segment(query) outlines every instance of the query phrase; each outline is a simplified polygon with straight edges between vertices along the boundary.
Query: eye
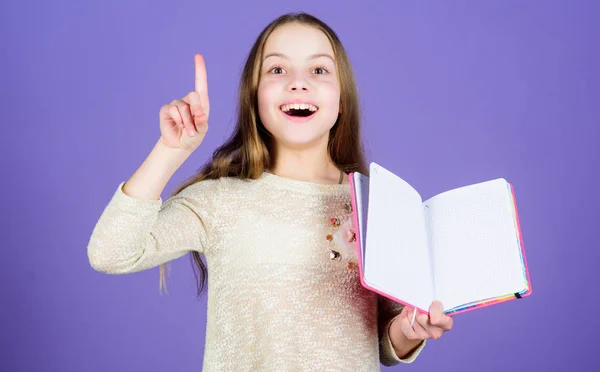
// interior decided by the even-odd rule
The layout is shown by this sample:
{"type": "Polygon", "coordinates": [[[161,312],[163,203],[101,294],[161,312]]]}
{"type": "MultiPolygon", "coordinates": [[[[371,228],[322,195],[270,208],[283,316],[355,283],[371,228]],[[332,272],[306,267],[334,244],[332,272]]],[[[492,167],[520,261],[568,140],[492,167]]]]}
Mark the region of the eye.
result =
{"type": "Polygon", "coordinates": [[[317,67],[313,70],[316,74],[325,74],[329,72],[325,67],[321,66],[317,67]]]}
{"type": "Polygon", "coordinates": [[[283,68],[279,66],[276,66],[272,68],[268,71],[269,73],[280,74],[284,72],[283,68]]]}

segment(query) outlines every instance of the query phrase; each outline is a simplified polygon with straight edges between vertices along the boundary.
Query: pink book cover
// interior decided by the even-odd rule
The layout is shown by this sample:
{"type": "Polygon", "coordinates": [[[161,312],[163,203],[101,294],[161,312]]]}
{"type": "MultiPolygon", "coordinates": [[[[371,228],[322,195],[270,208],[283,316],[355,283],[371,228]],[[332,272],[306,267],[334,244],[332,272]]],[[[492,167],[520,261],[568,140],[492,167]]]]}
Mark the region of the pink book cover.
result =
{"type": "MultiPolygon", "coordinates": [[[[513,185],[508,183],[512,196],[516,230],[518,234],[516,238],[518,239],[525,277],[527,282],[527,286],[525,291],[517,294],[513,293],[495,298],[485,299],[470,304],[466,304],[461,307],[444,311],[447,315],[451,316],[515,299],[519,299],[531,295],[532,291],[530,276],[523,242],[521,228],[516,204],[516,200],[513,185]]],[[[349,174],[349,181],[351,193],[352,215],[352,223],[356,238],[355,245],[357,253],[360,281],[362,286],[367,289],[391,300],[414,309],[415,306],[381,291],[368,285],[364,280],[363,261],[361,246],[362,246],[362,239],[358,216],[358,212],[354,176],[354,171],[349,174]]],[[[416,311],[429,315],[428,309],[422,309],[417,307],[416,311]]]]}

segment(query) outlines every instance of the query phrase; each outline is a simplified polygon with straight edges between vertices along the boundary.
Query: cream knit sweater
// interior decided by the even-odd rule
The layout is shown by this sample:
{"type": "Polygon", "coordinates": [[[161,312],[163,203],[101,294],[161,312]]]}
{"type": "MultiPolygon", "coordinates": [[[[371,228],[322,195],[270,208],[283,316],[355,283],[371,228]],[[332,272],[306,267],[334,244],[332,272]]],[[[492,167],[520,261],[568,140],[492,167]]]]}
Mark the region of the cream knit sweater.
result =
{"type": "Polygon", "coordinates": [[[351,222],[349,184],[325,185],[288,179],[265,172],[257,181],[226,178],[198,182],[165,201],[136,199],[123,193],[121,182],[96,225],[88,245],[89,264],[98,271],[110,274],[122,274],[139,272],[180,257],[191,251],[199,251],[206,259],[208,270],[208,292],[207,327],[203,371],[379,371],[380,363],[386,366],[412,362],[422,350],[424,343],[406,359],[400,360],[393,351],[386,331],[390,321],[403,307],[365,289],[360,284],[355,250],[345,241],[351,222]],[[330,257],[332,249],[340,254],[336,260],[330,257]]]}

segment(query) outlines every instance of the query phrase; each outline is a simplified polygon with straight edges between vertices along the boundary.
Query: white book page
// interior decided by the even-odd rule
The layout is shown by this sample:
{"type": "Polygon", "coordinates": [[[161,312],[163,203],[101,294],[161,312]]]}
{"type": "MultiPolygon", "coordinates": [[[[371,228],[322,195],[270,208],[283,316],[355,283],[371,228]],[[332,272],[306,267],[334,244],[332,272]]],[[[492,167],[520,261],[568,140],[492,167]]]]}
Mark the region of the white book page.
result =
{"type": "Polygon", "coordinates": [[[497,179],[449,191],[435,196],[424,202],[425,218],[434,257],[433,264],[436,292],[445,309],[484,299],[505,295],[521,291],[525,284],[514,220],[512,200],[506,179],[497,179]]]}
{"type": "Polygon", "coordinates": [[[361,259],[363,265],[362,269],[364,270],[364,264],[365,250],[367,218],[369,195],[369,177],[358,172],[353,173],[353,180],[355,192],[356,208],[357,208],[356,213],[357,215],[360,240],[361,259]]]}
{"type": "Polygon", "coordinates": [[[422,200],[418,192],[402,179],[376,164],[371,162],[370,176],[365,255],[365,281],[375,288],[413,306],[427,311],[433,299],[433,285],[426,230],[424,221],[422,200]]]}

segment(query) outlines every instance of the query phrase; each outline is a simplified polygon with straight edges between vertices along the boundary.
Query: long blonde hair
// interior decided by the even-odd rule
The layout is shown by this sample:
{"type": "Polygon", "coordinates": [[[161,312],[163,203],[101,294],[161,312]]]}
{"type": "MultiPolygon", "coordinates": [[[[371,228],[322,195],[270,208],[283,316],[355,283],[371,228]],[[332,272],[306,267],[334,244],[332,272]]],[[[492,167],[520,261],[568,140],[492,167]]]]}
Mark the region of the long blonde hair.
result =
{"type": "MultiPolygon", "coordinates": [[[[221,177],[235,177],[243,179],[256,179],[274,164],[274,149],[272,137],[262,124],[258,112],[257,90],[264,46],[271,33],[280,26],[294,22],[314,27],[322,31],[328,38],[333,48],[341,91],[340,98],[341,112],[329,135],[328,150],[331,159],[337,167],[347,173],[355,171],[367,174],[368,170],[362,146],[358,93],[350,61],[342,44],[336,33],[326,24],[314,16],[304,13],[289,13],[281,16],[270,23],[260,34],[249,52],[241,77],[237,110],[237,120],[235,130],[225,142],[214,152],[211,160],[206,163],[191,177],[174,190],[173,196],[194,183],[207,179],[217,179],[221,177]]],[[[190,254],[200,273],[200,277],[194,272],[197,282],[198,297],[204,288],[207,280],[207,269],[199,253],[194,251],[190,254]]],[[[160,267],[160,288],[165,287],[165,267],[163,263],[160,267]]]]}

